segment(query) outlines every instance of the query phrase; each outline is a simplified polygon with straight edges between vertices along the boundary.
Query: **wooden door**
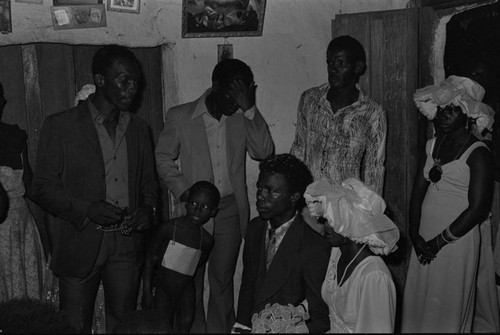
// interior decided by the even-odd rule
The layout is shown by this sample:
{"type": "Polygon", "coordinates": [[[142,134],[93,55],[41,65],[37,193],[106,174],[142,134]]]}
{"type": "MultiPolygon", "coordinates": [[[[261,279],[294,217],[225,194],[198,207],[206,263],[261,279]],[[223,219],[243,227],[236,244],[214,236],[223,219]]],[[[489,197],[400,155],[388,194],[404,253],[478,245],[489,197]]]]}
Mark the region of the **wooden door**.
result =
{"type": "Polygon", "coordinates": [[[419,115],[412,99],[413,94],[420,85],[419,78],[419,57],[422,52],[419,43],[422,32],[420,23],[423,17],[422,13],[427,10],[419,8],[410,9],[339,15],[332,21],[332,38],[342,35],[351,35],[360,41],[365,48],[367,56],[367,70],[360,80],[360,86],[375,100],[382,105],[387,114],[388,126],[385,169],[384,198],[387,203],[391,217],[398,226],[401,234],[398,251],[385,259],[392,273],[398,292],[398,303],[402,300],[409,253],[411,246],[408,236],[408,210],[413,180],[416,170],[419,151],[419,131],[422,127],[419,115]]]}
{"type": "MultiPolygon", "coordinates": [[[[73,107],[75,95],[82,86],[93,82],[91,69],[92,57],[101,46],[76,45],[41,43],[35,44],[0,47],[0,80],[4,87],[7,102],[2,119],[5,123],[17,124],[28,133],[29,157],[32,169],[36,161],[39,134],[44,118],[49,115],[73,107]]],[[[151,131],[153,144],[156,142],[163,127],[163,102],[161,70],[162,58],[161,46],[153,48],[135,48],[130,50],[137,56],[141,64],[145,83],[136,112],[140,116],[149,124],[151,131]]],[[[46,250],[48,250],[48,240],[44,223],[45,212],[30,202],[46,250]]]]}

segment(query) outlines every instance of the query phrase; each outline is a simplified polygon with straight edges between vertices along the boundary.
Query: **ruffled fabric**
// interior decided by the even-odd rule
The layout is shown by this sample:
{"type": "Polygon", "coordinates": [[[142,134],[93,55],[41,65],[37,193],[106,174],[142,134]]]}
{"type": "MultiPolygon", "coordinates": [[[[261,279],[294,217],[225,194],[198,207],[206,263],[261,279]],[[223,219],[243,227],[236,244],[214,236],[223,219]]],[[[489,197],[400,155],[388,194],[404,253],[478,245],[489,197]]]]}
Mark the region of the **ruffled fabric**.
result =
{"type": "Polygon", "coordinates": [[[334,231],[358,243],[367,244],[375,254],[386,255],[396,250],[396,244],[400,236],[398,228],[384,213],[386,206],[385,201],[375,192],[359,180],[355,178],[348,178],[339,186],[333,186],[324,179],[314,182],[308,186],[304,195],[308,209],[312,216],[325,218],[334,231]]]}
{"type": "Polygon", "coordinates": [[[485,92],[484,88],[476,82],[468,78],[456,76],[452,75],[442,82],[436,85],[431,85],[417,89],[413,97],[415,103],[420,112],[430,120],[434,119],[436,115],[438,107],[444,107],[450,104],[461,107],[462,111],[469,117],[475,119],[475,133],[480,134],[486,129],[492,132],[492,127],[494,120],[494,111],[487,105],[481,102],[484,96],[485,92]]]}
{"type": "Polygon", "coordinates": [[[76,95],[75,97],[74,106],[77,106],[79,102],[87,99],[89,95],[95,93],[95,85],[91,84],[85,84],[76,95]]]}

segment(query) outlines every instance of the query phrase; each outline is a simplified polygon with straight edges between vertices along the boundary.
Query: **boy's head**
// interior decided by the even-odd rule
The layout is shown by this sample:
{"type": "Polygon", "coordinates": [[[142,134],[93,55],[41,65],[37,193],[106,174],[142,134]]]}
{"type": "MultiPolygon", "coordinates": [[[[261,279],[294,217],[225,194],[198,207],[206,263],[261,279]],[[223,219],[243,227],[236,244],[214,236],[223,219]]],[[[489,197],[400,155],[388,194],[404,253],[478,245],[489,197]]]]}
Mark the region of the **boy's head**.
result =
{"type": "Polygon", "coordinates": [[[216,215],[220,199],[220,194],[217,188],[211,183],[207,181],[199,181],[190,187],[186,203],[186,216],[190,222],[196,225],[200,225],[204,224],[212,217],[216,215]]]}

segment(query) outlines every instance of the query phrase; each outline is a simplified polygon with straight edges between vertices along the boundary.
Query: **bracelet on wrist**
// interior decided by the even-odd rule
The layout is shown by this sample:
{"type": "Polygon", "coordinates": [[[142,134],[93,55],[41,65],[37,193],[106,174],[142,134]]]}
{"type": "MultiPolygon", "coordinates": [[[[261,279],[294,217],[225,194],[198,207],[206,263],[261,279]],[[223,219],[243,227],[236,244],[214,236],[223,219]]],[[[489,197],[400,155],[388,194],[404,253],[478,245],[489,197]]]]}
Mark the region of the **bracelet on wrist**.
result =
{"type": "Polygon", "coordinates": [[[453,234],[452,233],[450,229],[450,226],[449,226],[445,229],[445,233],[451,240],[455,241],[459,239],[461,237],[456,236],[453,234]]]}
{"type": "Polygon", "coordinates": [[[444,231],[440,233],[441,238],[448,244],[453,243],[454,241],[448,238],[447,237],[444,231]]]}

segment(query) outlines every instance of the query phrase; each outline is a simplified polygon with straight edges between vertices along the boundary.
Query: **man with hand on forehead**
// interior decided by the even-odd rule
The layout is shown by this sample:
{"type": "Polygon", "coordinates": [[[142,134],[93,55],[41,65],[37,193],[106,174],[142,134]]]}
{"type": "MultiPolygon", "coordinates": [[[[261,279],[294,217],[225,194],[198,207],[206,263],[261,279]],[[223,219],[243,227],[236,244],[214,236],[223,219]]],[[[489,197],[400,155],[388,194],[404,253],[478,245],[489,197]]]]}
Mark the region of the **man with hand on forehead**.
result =
{"type": "Polygon", "coordinates": [[[222,194],[218,212],[213,221],[204,226],[214,237],[214,246],[209,257],[209,265],[208,274],[210,289],[208,312],[205,325],[202,297],[204,271],[198,271],[196,277],[196,315],[191,332],[230,332],[235,320],[234,311],[234,295],[233,278],[242,235],[244,238],[249,217],[249,208],[245,174],[246,154],[257,160],[262,160],[274,153],[274,146],[267,124],[255,104],[255,95],[256,87],[251,69],[248,65],[238,59],[224,59],[215,66],[212,76],[212,86],[197,100],[171,108],[167,113],[163,132],[161,133],[156,150],[156,161],[159,175],[175,199],[175,215],[181,217],[188,190],[195,182],[202,180],[211,181],[222,194]]]}

